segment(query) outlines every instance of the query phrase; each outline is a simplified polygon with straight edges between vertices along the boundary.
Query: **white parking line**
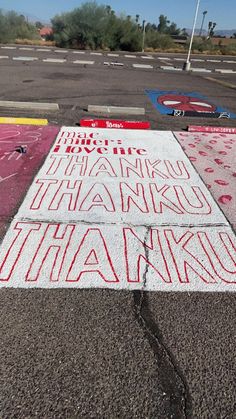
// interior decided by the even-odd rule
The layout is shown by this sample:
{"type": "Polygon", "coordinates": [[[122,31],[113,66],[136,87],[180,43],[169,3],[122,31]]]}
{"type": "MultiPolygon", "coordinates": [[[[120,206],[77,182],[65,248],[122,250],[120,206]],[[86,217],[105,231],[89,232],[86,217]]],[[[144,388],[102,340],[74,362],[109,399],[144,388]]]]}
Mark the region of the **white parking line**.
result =
{"type": "Polygon", "coordinates": [[[20,56],[19,57],[15,57],[11,58],[14,60],[25,61],[35,61],[39,59],[36,57],[26,57],[20,56]]]}
{"type": "Polygon", "coordinates": [[[236,64],[236,60],[232,61],[234,60],[224,60],[223,62],[225,63],[236,64]]]}
{"type": "Polygon", "coordinates": [[[73,51],[74,54],[85,54],[85,51],[73,51]]]}
{"type": "Polygon", "coordinates": [[[205,60],[208,62],[217,63],[221,62],[221,60],[209,59],[205,60]]]}
{"type": "Polygon", "coordinates": [[[141,56],[141,58],[146,59],[154,59],[153,56],[141,56]]]}
{"type": "Polygon", "coordinates": [[[182,68],[178,68],[171,66],[161,66],[159,67],[163,70],[178,71],[183,71],[182,68]]]}
{"type": "Polygon", "coordinates": [[[20,47],[19,50],[30,51],[34,51],[34,48],[22,47],[20,47]]]}
{"type": "Polygon", "coordinates": [[[9,56],[0,56],[0,59],[9,59],[9,56]]]}
{"type": "Polygon", "coordinates": [[[157,57],[157,59],[161,60],[165,60],[170,61],[171,59],[172,58],[164,57],[157,57]]]}
{"type": "Polygon", "coordinates": [[[208,69],[202,68],[191,68],[190,70],[193,72],[204,72],[209,73],[213,71],[208,69]]]}
{"type": "Polygon", "coordinates": [[[46,49],[40,48],[35,50],[38,52],[52,52],[52,50],[50,49],[46,49]]]}
{"type": "Polygon", "coordinates": [[[124,66],[124,64],[119,62],[111,62],[111,65],[116,66],[124,66]]]}
{"type": "Polygon", "coordinates": [[[114,53],[108,53],[107,56],[112,57],[119,57],[119,54],[114,54],[116,53],[112,54],[114,53]]]}
{"type": "Polygon", "coordinates": [[[236,74],[236,71],[231,69],[215,69],[215,73],[216,72],[224,74],[236,74]]]}
{"type": "Polygon", "coordinates": [[[103,54],[99,52],[91,52],[90,55],[98,56],[102,56],[103,54]]]}
{"type": "Polygon", "coordinates": [[[56,63],[63,63],[67,61],[66,59],[60,59],[46,58],[48,59],[43,59],[43,62],[56,63]]]}
{"type": "Polygon", "coordinates": [[[75,64],[89,65],[93,65],[94,63],[94,61],[89,61],[81,60],[77,60],[72,62],[75,64]]]}
{"type": "Polygon", "coordinates": [[[135,68],[146,69],[153,69],[153,66],[151,65],[137,64],[133,64],[131,65],[135,68]]]}
{"type": "Polygon", "coordinates": [[[174,58],[175,61],[183,61],[183,62],[187,60],[184,58],[174,58]]]}
{"type": "Polygon", "coordinates": [[[192,58],[191,61],[196,62],[205,62],[205,60],[203,59],[196,59],[192,58]]]}
{"type": "Polygon", "coordinates": [[[129,58],[137,58],[137,56],[135,55],[124,55],[124,57],[129,58]]]}
{"type": "Polygon", "coordinates": [[[61,49],[63,50],[54,50],[55,53],[68,53],[68,50],[67,50],[61,49]]]}
{"type": "Polygon", "coordinates": [[[2,46],[1,49],[5,49],[12,50],[16,49],[16,47],[6,46],[2,46]]]}

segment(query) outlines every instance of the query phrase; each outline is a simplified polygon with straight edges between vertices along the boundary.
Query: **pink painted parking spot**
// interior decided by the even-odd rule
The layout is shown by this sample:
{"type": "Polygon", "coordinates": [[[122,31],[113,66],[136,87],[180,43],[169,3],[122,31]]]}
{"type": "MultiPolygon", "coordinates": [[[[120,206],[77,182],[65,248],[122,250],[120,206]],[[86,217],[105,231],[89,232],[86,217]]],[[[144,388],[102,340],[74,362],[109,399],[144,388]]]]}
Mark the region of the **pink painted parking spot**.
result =
{"type": "Polygon", "coordinates": [[[175,134],[185,152],[194,165],[196,169],[210,190],[213,196],[234,228],[236,230],[236,180],[235,182],[236,163],[235,159],[236,153],[236,139],[235,135],[229,134],[203,133],[187,133],[177,132],[175,134]]]}
{"type": "Polygon", "coordinates": [[[55,139],[58,132],[59,128],[55,126],[36,126],[10,125],[0,125],[0,203],[0,235],[4,234],[4,228],[16,211],[35,175],[41,166],[45,157],[48,153],[52,144],[55,139]]]}

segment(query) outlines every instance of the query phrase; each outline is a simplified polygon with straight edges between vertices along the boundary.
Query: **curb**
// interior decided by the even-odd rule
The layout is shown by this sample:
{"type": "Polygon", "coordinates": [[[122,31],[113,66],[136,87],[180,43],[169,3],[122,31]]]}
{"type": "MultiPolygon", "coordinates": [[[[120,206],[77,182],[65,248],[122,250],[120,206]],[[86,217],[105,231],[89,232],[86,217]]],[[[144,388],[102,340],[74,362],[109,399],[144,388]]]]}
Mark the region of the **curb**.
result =
{"type": "Polygon", "coordinates": [[[55,111],[59,110],[59,105],[56,103],[49,103],[29,102],[25,102],[5,101],[0,101],[0,107],[8,108],[21,109],[37,110],[50,111],[55,111]]]}
{"type": "Polygon", "coordinates": [[[145,115],[145,110],[144,108],[130,107],[107,106],[92,105],[88,105],[88,109],[87,107],[88,112],[101,113],[103,113],[108,114],[106,113],[115,114],[113,115],[118,114],[125,115],[123,114],[138,115],[145,115]]]}
{"type": "Polygon", "coordinates": [[[48,125],[48,120],[46,119],[41,119],[27,118],[23,118],[5,117],[0,117],[0,124],[7,124],[26,125],[40,125],[44,126],[48,125]]]}

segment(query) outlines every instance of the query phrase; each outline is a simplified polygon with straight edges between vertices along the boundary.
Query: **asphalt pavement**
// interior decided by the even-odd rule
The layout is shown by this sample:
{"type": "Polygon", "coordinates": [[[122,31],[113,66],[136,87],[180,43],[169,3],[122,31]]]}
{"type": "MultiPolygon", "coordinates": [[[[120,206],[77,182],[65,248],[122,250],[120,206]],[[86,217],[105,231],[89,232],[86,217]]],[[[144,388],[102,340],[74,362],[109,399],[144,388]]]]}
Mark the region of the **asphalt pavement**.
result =
{"type": "MultiPolygon", "coordinates": [[[[72,289],[0,289],[1,334],[0,347],[0,417],[4,419],[13,418],[136,418],[140,419],[199,418],[233,419],[235,415],[235,293],[161,292],[120,291],[95,289],[84,290],[72,289]]],[[[214,71],[217,67],[235,70],[236,64],[223,61],[236,61],[234,57],[195,57],[205,62],[194,62],[194,66],[210,69],[211,73],[191,73],[166,71],[160,68],[162,60],[180,67],[183,57],[172,54],[135,54],[135,58],[124,56],[133,54],[118,52],[118,57],[92,54],[88,51],[83,54],[73,51],[68,52],[40,51],[36,48],[25,50],[26,46],[11,46],[15,49],[1,48],[0,56],[0,100],[48,102],[57,102],[61,110],[54,112],[39,112],[27,110],[0,109],[0,116],[20,116],[45,117],[54,125],[77,126],[82,117],[94,117],[86,111],[88,104],[144,107],[147,113],[143,119],[150,121],[152,129],[179,131],[191,124],[235,127],[235,119],[218,119],[165,116],[159,114],[145,94],[145,89],[191,92],[196,91],[215,103],[236,113],[235,88],[236,74],[221,74],[214,71]],[[39,59],[30,61],[12,59],[26,55],[39,59]],[[133,68],[134,63],[150,65],[154,68],[133,68]],[[74,64],[75,60],[94,61],[94,64],[74,64]],[[125,66],[104,65],[104,62],[122,62],[125,66]],[[44,62],[46,58],[67,60],[62,62],[44,62]],[[209,59],[222,60],[214,64],[209,59]],[[150,55],[154,58],[141,58],[150,55]]],[[[131,119],[126,114],[118,118],[131,119]]]]}

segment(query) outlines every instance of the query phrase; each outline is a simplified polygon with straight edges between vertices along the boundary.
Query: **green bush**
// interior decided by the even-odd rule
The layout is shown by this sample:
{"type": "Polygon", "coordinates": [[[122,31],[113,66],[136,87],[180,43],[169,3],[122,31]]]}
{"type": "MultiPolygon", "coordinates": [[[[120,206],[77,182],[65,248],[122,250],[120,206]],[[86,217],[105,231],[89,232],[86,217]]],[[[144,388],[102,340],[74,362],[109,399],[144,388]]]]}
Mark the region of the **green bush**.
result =
{"type": "Polygon", "coordinates": [[[147,48],[149,47],[155,49],[161,49],[165,50],[166,49],[172,48],[174,47],[174,43],[172,39],[169,35],[161,34],[158,32],[154,30],[148,30],[146,34],[146,39],[145,44],[147,48]]]}
{"type": "Polygon", "coordinates": [[[19,15],[13,11],[8,12],[4,14],[0,9],[0,42],[4,43],[9,42],[14,42],[17,38],[34,39],[39,39],[38,31],[35,25],[28,23],[23,15],[19,15]]]}

